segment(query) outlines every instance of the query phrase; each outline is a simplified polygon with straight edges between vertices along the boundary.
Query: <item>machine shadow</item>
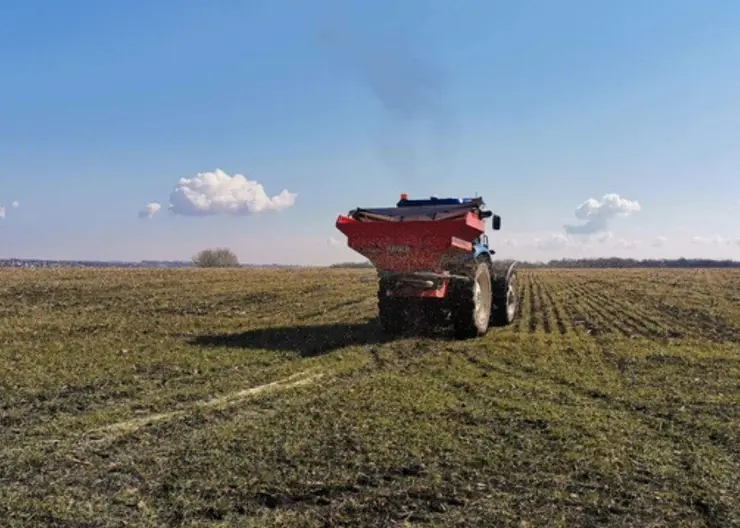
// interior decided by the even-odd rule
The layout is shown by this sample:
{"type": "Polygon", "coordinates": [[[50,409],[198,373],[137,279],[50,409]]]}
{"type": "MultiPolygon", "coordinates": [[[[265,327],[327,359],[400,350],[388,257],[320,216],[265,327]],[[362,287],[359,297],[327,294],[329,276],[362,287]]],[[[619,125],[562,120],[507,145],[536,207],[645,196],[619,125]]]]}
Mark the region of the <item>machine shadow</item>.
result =
{"type": "Polygon", "coordinates": [[[436,333],[421,333],[415,330],[395,338],[384,335],[376,318],[363,323],[339,323],[319,325],[289,326],[257,329],[239,333],[217,334],[207,334],[199,335],[189,340],[189,344],[206,347],[221,347],[243,349],[263,349],[296,353],[304,357],[313,357],[351,346],[379,345],[408,337],[435,337],[436,333]]]}
{"type": "Polygon", "coordinates": [[[197,335],[188,342],[192,345],[207,347],[220,347],[244,349],[262,349],[296,353],[304,357],[318,356],[351,346],[379,345],[410,337],[443,340],[451,339],[445,333],[437,331],[421,331],[416,328],[396,337],[385,336],[377,318],[361,323],[338,323],[318,325],[292,326],[275,327],[258,329],[237,333],[197,335]]]}

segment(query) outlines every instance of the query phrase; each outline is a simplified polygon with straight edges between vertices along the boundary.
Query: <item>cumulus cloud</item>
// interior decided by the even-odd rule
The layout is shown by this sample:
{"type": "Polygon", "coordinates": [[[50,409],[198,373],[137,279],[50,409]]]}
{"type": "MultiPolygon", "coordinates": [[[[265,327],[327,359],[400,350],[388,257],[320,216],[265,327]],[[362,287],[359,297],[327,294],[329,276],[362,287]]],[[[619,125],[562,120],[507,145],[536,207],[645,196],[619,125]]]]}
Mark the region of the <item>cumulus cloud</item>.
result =
{"type": "Polygon", "coordinates": [[[157,202],[151,202],[146,205],[139,212],[139,218],[145,218],[152,219],[155,214],[161,209],[161,205],[157,202]]]}
{"type": "Polygon", "coordinates": [[[590,198],[581,204],[575,211],[575,215],[577,219],[584,221],[584,223],[577,225],[564,225],[566,233],[576,235],[589,235],[608,231],[608,226],[611,220],[619,216],[627,216],[642,209],[638,202],[623,198],[616,194],[611,193],[605,195],[599,200],[590,198]]]}
{"type": "Polygon", "coordinates": [[[4,219],[6,215],[5,208],[6,207],[0,206],[0,219],[4,219]]]}
{"type": "Polygon", "coordinates": [[[232,176],[217,168],[214,172],[198,173],[196,177],[190,178],[181,178],[170,196],[169,210],[176,214],[188,216],[202,216],[223,214],[242,215],[272,211],[277,212],[288,208],[294,205],[297,194],[284,190],[279,194],[269,198],[262,185],[256,181],[248,180],[244,175],[238,174],[232,176]]]}
{"type": "Polygon", "coordinates": [[[11,203],[11,207],[14,208],[18,208],[20,205],[19,201],[14,201],[11,203]]]}

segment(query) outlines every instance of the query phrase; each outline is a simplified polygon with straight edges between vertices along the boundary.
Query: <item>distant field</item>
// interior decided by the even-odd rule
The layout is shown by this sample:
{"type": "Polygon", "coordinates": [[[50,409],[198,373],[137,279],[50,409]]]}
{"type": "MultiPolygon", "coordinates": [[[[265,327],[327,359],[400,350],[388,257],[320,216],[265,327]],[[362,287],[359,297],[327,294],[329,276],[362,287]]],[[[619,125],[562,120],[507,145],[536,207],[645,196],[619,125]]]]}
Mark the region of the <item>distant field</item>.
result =
{"type": "Polygon", "coordinates": [[[0,525],[21,526],[740,526],[740,270],[524,270],[520,272],[521,312],[516,324],[472,341],[411,337],[386,343],[375,325],[376,282],[373,270],[289,271],[261,270],[72,270],[0,270],[0,525]]]}

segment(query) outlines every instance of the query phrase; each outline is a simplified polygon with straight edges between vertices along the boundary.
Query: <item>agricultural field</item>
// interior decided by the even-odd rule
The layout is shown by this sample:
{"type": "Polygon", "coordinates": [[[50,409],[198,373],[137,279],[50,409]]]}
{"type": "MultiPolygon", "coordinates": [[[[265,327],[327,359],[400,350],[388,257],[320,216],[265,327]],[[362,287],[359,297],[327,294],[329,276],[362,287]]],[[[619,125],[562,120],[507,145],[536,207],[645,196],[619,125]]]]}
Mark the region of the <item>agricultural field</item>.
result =
{"type": "Polygon", "coordinates": [[[0,270],[0,518],[3,526],[577,526],[740,526],[740,270],[520,270],[521,305],[518,321],[475,340],[457,341],[443,335],[384,340],[376,324],[376,280],[373,270],[69,270],[0,270]]]}

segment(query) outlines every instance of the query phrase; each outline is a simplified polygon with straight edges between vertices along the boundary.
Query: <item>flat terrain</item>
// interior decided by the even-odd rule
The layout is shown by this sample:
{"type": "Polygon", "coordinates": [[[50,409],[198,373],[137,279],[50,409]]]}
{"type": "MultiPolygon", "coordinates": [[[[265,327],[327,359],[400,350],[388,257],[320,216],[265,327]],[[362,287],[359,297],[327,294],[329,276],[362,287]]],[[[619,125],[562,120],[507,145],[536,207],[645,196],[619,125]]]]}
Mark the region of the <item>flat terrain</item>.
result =
{"type": "Polygon", "coordinates": [[[0,270],[0,517],[2,526],[704,526],[740,526],[740,270],[528,270],[520,272],[521,314],[514,326],[493,329],[485,338],[465,342],[437,336],[383,341],[375,322],[376,281],[373,271],[177,270],[77,270],[0,270]]]}

